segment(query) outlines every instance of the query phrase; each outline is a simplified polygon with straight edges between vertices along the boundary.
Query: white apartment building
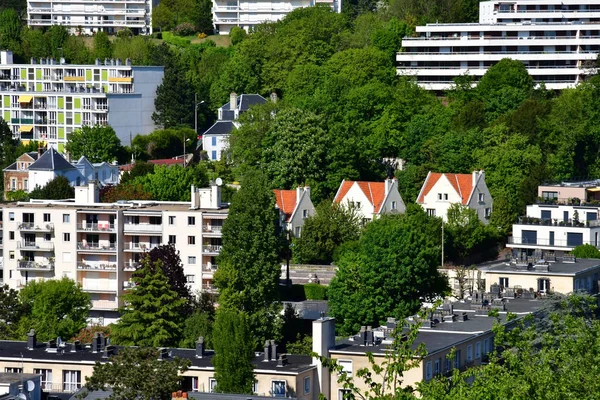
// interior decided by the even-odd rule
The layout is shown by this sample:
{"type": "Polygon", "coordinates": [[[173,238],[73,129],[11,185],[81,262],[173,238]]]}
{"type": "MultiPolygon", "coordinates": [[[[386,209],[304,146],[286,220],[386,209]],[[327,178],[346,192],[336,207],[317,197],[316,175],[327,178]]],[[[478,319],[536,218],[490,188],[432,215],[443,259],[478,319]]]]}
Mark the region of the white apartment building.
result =
{"type": "Polygon", "coordinates": [[[221,202],[221,188],[215,185],[204,189],[191,188],[191,202],[126,201],[110,204],[98,203],[98,191],[94,182],[86,186],[76,188],[75,200],[69,201],[35,200],[29,202],[8,204],[2,209],[4,254],[3,273],[4,282],[12,288],[20,288],[30,280],[59,278],[65,276],[77,281],[92,298],[92,316],[105,323],[113,322],[118,318],[117,309],[124,293],[132,286],[132,275],[145,253],[162,244],[173,243],[179,252],[188,282],[192,290],[213,291],[212,281],[217,265],[215,260],[221,249],[221,229],[228,214],[228,205],[221,202]]]}
{"type": "Polygon", "coordinates": [[[241,0],[213,0],[212,5],[213,23],[215,27],[215,31],[221,34],[229,34],[233,27],[240,27],[248,31],[255,26],[261,23],[268,22],[275,22],[282,19],[288,14],[296,9],[320,5],[329,5],[334,12],[341,13],[342,0],[261,0],[257,1],[241,0]]]}
{"type": "Polygon", "coordinates": [[[74,130],[87,125],[110,125],[123,143],[129,143],[130,134],[148,134],[157,129],[152,118],[157,87],[163,82],[164,66],[132,66],[130,60],[96,60],[95,65],[75,65],[65,64],[63,60],[45,59],[36,60],[32,59],[30,64],[14,64],[12,51],[1,51],[0,59],[0,115],[9,125],[15,137],[23,141],[35,140],[40,141],[63,152],[69,135],[74,130]]]}
{"type": "Polygon", "coordinates": [[[29,27],[48,27],[54,25],[62,25],[67,27],[71,34],[83,34],[90,35],[94,33],[103,31],[112,34],[124,29],[128,28],[135,34],[152,34],[152,23],[151,18],[153,7],[158,5],[159,0],[123,0],[117,1],[109,0],[27,0],[27,21],[29,27]]]}
{"type": "Polygon", "coordinates": [[[493,1],[481,2],[479,23],[453,24],[431,24],[416,27],[416,37],[405,37],[402,42],[402,51],[397,54],[397,73],[401,75],[414,76],[418,84],[426,89],[442,91],[452,88],[454,78],[464,75],[471,75],[476,83],[490,67],[505,57],[521,61],[537,83],[544,83],[548,89],[562,89],[575,86],[595,71],[595,61],[600,48],[600,0],[517,0],[512,1],[493,1]]]}

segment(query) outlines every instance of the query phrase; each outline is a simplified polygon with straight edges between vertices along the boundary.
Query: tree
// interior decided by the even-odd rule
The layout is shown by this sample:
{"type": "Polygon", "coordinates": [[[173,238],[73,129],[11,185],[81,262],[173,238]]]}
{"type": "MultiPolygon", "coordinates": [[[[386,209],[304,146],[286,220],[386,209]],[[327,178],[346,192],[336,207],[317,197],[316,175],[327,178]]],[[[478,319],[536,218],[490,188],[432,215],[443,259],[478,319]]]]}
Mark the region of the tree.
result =
{"type": "Polygon", "coordinates": [[[18,291],[10,288],[8,285],[0,286],[0,339],[3,340],[17,339],[18,324],[23,312],[23,308],[18,295],[18,291]]]}
{"type": "Polygon", "coordinates": [[[242,28],[235,26],[237,27],[233,27],[230,31],[231,42],[234,46],[241,42],[245,39],[247,35],[246,31],[242,28]]]}
{"type": "Polygon", "coordinates": [[[45,341],[59,337],[67,340],[75,335],[87,325],[88,313],[91,307],[90,295],[84,292],[79,284],[70,279],[64,277],[60,279],[55,279],[44,281],[30,280],[19,293],[19,299],[23,306],[23,316],[20,320],[20,336],[23,337],[32,328],[36,330],[37,336],[40,340],[45,341]]]}
{"type": "Polygon", "coordinates": [[[188,79],[184,67],[180,65],[177,59],[169,60],[165,67],[165,72],[163,82],[158,86],[154,103],[155,107],[155,112],[151,115],[155,124],[161,126],[165,129],[183,125],[192,126],[194,122],[194,95],[193,88],[188,79]]]}
{"type": "Polygon", "coordinates": [[[215,355],[212,360],[215,370],[215,378],[217,382],[216,391],[222,393],[253,394],[254,373],[253,362],[255,344],[249,328],[249,322],[245,312],[231,309],[219,309],[216,315],[213,336],[215,355]]]}
{"type": "Polygon", "coordinates": [[[278,285],[281,272],[279,261],[278,217],[274,206],[275,202],[274,194],[269,188],[264,175],[257,171],[248,171],[242,182],[241,188],[234,196],[230,205],[228,217],[225,221],[222,234],[223,246],[218,259],[219,267],[215,274],[214,281],[220,292],[219,309],[243,311],[247,314],[250,329],[255,339],[254,346],[261,346],[265,340],[274,339],[277,333],[277,317],[279,308],[278,297],[278,285]]]}
{"type": "Polygon", "coordinates": [[[87,326],[79,331],[78,334],[73,337],[72,340],[78,340],[82,343],[91,343],[96,333],[102,333],[106,337],[110,337],[112,329],[111,325],[106,326],[99,324],[92,324],[94,325],[87,326]]]}
{"type": "Polygon", "coordinates": [[[162,261],[152,262],[147,255],[142,261],[142,267],[133,273],[133,281],[135,285],[124,296],[126,306],[120,310],[122,314],[121,318],[113,328],[113,336],[114,342],[121,345],[130,346],[176,347],[181,337],[183,320],[182,311],[187,303],[186,299],[179,298],[178,294],[173,290],[162,268],[162,261]]]}
{"type": "Polygon", "coordinates": [[[191,184],[197,187],[205,187],[209,185],[206,168],[205,164],[196,164],[198,165],[185,167],[178,165],[167,166],[161,165],[156,166],[153,173],[136,178],[133,183],[142,185],[145,191],[151,193],[153,199],[163,201],[190,201],[190,196],[189,192],[191,184]]]}
{"type": "Polygon", "coordinates": [[[148,174],[153,173],[155,165],[151,163],[142,161],[136,161],[133,165],[130,170],[122,174],[120,181],[120,184],[124,184],[129,183],[135,180],[139,176],[144,176],[148,174]]]}
{"type": "Polygon", "coordinates": [[[111,186],[101,189],[100,194],[100,202],[111,203],[123,200],[150,200],[153,198],[152,194],[145,190],[142,184],[134,182],[129,182],[125,183],[121,183],[115,186],[111,186]]]}
{"type": "Polygon", "coordinates": [[[571,252],[572,255],[578,258],[589,258],[600,259],[600,251],[593,245],[589,244],[580,245],[575,247],[571,252]]]}
{"type": "Polygon", "coordinates": [[[111,393],[108,399],[113,400],[128,400],[132,399],[149,400],[169,400],[173,391],[181,390],[181,374],[187,370],[191,364],[189,360],[176,357],[172,359],[159,360],[159,351],[153,348],[123,348],[118,354],[111,357],[109,362],[96,362],[92,376],[87,378],[85,388],[90,391],[111,389],[111,393]]]}
{"type": "Polygon", "coordinates": [[[57,176],[42,187],[36,186],[29,194],[29,198],[34,199],[43,199],[54,200],[69,199],[74,198],[74,189],[67,178],[63,176],[57,176]]]}
{"type": "Polygon", "coordinates": [[[118,137],[113,129],[109,126],[95,125],[97,126],[84,126],[74,131],[69,137],[65,149],[74,159],[78,159],[84,155],[91,163],[110,162],[116,160],[123,154],[124,150],[118,137]]]}
{"type": "Polygon", "coordinates": [[[27,59],[33,57],[37,58],[46,57],[49,53],[48,45],[42,31],[38,29],[33,29],[28,27],[24,27],[21,32],[22,47],[24,56],[27,59]]]}
{"type": "Polygon", "coordinates": [[[112,44],[106,32],[97,32],[94,34],[93,47],[93,51],[94,57],[103,60],[107,58],[112,58],[112,44]]]}
{"type": "Polygon", "coordinates": [[[197,136],[194,130],[186,127],[184,128],[157,130],[148,135],[138,135],[133,139],[132,146],[136,151],[141,151],[145,153],[139,156],[146,156],[150,159],[159,159],[170,158],[183,155],[183,141],[188,140],[186,145],[188,150],[193,150],[196,146],[197,140],[197,136]]]}
{"type": "Polygon", "coordinates": [[[357,245],[343,252],[338,262],[338,270],[328,289],[330,311],[340,325],[342,334],[351,334],[358,331],[362,325],[377,326],[386,321],[386,317],[404,318],[418,311],[423,300],[447,293],[449,284],[437,270],[440,254],[440,237],[441,227],[439,221],[431,219],[419,206],[407,208],[407,213],[402,215],[386,215],[368,224],[357,245]]]}
{"type": "Polygon", "coordinates": [[[173,14],[167,5],[163,2],[155,7],[153,7],[152,14],[152,18],[153,26],[159,29],[161,32],[169,30],[173,28],[175,22],[173,14]]]}
{"type": "Polygon", "coordinates": [[[183,332],[183,337],[179,345],[181,348],[195,348],[197,340],[202,337],[206,346],[209,348],[214,347],[213,342],[213,330],[214,318],[208,311],[200,310],[196,310],[185,320],[185,324],[183,332]]]}
{"type": "Polygon", "coordinates": [[[69,34],[65,26],[61,25],[53,25],[45,32],[46,40],[48,44],[50,52],[50,56],[56,59],[59,59],[65,55],[63,51],[65,44],[69,38],[69,34]]]}
{"type": "Polygon", "coordinates": [[[188,312],[185,313],[188,314],[191,306],[192,296],[188,287],[182,263],[180,256],[180,252],[176,249],[174,244],[165,244],[154,248],[149,252],[150,262],[155,263],[161,260],[161,267],[171,287],[171,290],[177,293],[179,298],[187,300],[187,306],[188,312]]]}
{"type": "Polygon", "coordinates": [[[332,203],[325,201],[316,206],[316,214],[305,219],[302,231],[302,235],[298,238],[294,238],[293,245],[293,256],[295,262],[303,264],[329,264],[333,261],[336,251],[343,243],[358,240],[361,230],[360,219],[353,208],[349,207],[345,207],[337,203],[332,203]]]}
{"type": "Polygon", "coordinates": [[[21,53],[21,25],[22,27],[21,19],[16,10],[9,8],[4,8],[0,13],[0,46],[1,48],[10,50],[16,53],[21,53]]]}

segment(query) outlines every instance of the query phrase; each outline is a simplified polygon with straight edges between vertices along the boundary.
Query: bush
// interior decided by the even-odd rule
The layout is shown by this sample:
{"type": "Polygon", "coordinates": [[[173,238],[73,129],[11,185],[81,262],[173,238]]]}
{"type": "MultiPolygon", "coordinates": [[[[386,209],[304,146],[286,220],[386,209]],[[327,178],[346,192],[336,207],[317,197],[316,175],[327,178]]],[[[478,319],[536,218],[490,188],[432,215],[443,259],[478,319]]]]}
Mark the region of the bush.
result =
{"type": "Polygon", "coordinates": [[[162,32],[156,32],[152,33],[151,37],[155,39],[162,39],[162,32]]]}
{"type": "Polygon", "coordinates": [[[133,32],[128,28],[124,28],[126,29],[119,30],[116,35],[119,38],[128,38],[133,37],[133,32]]]}
{"type": "Polygon", "coordinates": [[[246,38],[246,31],[243,29],[239,27],[233,27],[230,32],[230,36],[232,45],[236,45],[242,41],[246,38]]]}
{"type": "Polygon", "coordinates": [[[196,30],[194,24],[188,22],[184,22],[176,26],[175,30],[174,30],[176,35],[181,36],[189,36],[194,34],[196,30]]]}
{"type": "Polygon", "coordinates": [[[197,35],[198,39],[203,39],[207,37],[207,34],[203,32],[204,33],[200,33],[197,35]]]}
{"type": "Polygon", "coordinates": [[[162,37],[165,42],[179,47],[186,47],[190,45],[191,41],[188,39],[182,37],[176,36],[172,33],[168,32],[163,32],[163,33],[162,37]]]}
{"type": "Polygon", "coordinates": [[[319,284],[313,283],[308,284],[304,285],[304,292],[306,300],[327,300],[327,287],[319,284]]]}

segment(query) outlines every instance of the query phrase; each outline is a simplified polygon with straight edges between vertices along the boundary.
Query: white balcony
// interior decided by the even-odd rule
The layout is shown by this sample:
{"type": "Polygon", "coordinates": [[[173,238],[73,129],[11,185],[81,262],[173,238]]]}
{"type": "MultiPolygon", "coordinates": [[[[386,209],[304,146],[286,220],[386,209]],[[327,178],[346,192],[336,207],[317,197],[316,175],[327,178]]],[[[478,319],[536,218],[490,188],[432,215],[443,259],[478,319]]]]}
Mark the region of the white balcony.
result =
{"type": "Polygon", "coordinates": [[[51,242],[41,241],[37,242],[33,241],[22,241],[17,243],[17,248],[22,250],[31,251],[54,251],[54,244],[51,242]]]}
{"type": "Polygon", "coordinates": [[[116,301],[106,300],[93,300],[91,301],[92,305],[92,310],[115,310],[119,307],[116,301]]]}
{"type": "Polygon", "coordinates": [[[77,224],[77,231],[98,232],[114,232],[115,230],[115,225],[107,222],[105,223],[99,222],[101,223],[83,223],[77,224]]]}
{"type": "Polygon", "coordinates": [[[103,262],[78,262],[77,267],[78,271],[116,271],[117,267],[117,263],[103,262]]]}
{"type": "Polygon", "coordinates": [[[152,243],[138,243],[128,242],[124,244],[124,250],[126,251],[139,252],[143,252],[150,251],[155,248],[156,248],[161,245],[160,244],[152,243]]]}
{"type": "Polygon", "coordinates": [[[202,245],[203,253],[208,254],[218,254],[222,249],[222,245],[202,245]]]}
{"type": "Polygon", "coordinates": [[[102,244],[94,242],[77,242],[77,248],[79,252],[88,253],[99,253],[116,252],[116,243],[110,243],[102,244]]]}
{"type": "Polygon", "coordinates": [[[17,270],[26,271],[41,271],[46,272],[54,270],[54,263],[49,261],[42,262],[28,261],[19,261],[17,266],[17,270]]]}
{"type": "Polygon", "coordinates": [[[54,231],[54,224],[50,222],[38,223],[23,222],[18,225],[18,230],[24,232],[32,232],[49,233],[54,231]]]}
{"type": "Polygon", "coordinates": [[[141,233],[158,234],[162,234],[163,227],[162,224],[124,224],[123,229],[125,233],[133,233],[137,234],[141,233]]]}

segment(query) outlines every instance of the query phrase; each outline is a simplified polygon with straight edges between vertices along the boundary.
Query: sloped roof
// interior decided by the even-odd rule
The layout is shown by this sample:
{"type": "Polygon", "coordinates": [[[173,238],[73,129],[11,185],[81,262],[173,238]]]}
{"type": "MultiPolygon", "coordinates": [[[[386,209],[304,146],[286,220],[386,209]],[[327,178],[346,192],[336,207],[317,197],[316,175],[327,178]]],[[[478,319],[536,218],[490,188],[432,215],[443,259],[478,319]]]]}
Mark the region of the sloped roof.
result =
{"type": "MultiPolygon", "coordinates": [[[[265,98],[258,94],[242,94],[237,97],[237,107],[240,112],[244,112],[248,110],[251,106],[258,104],[263,104],[267,102],[265,98]]],[[[232,121],[235,119],[235,114],[231,109],[230,102],[228,102],[221,107],[222,111],[222,116],[221,120],[225,120],[232,121]]]]}
{"type": "Polygon", "coordinates": [[[295,190],[280,190],[274,189],[273,191],[276,197],[276,204],[279,209],[286,215],[286,222],[288,222],[292,215],[297,205],[297,199],[295,190]]]}
{"type": "Polygon", "coordinates": [[[231,121],[217,121],[209,128],[205,131],[203,135],[219,135],[228,134],[233,130],[235,126],[233,122],[231,121]]]}
{"type": "Polygon", "coordinates": [[[52,147],[47,151],[36,161],[29,167],[29,170],[48,171],[67,170],[71,169],[75,169],[77,168],[70,163],[59,153],[52,147]]]}
{"type": "Polygon", "coordinates": [[[356,184],[360,188],[374,208],[374,212],[376,213],[380,212],[382,206],[385,199],[385,182],[354,181],[348,181],[344,180],[338,190],[334,202],[341,203],[350,189],[356,184]]]}
{"type": "Polygon", "coordinates": [[[437,183],[442,176],[445,176],[459,195],[461,198],[463,206],[464,205],[468,204],[469,199],[473,190],[472,175],[470,174],[464,174],[442,173],[430,172],[427,177],[417,200],[417,203],[423,203],[425,197],[437,183]]]}
{"type": "MultiPolygon", "coordinates": [[[[20,156],[17,158],[23,157],[21,156],[26,155],[28,156],[34,161],[38,159],[38,153],[34,151],[30,152],[28,152],[24,153],[20,156]]],[[[3,171],[17,171],[18,161],[15,161],[15,162],[6,167],[3,171]]]]}

